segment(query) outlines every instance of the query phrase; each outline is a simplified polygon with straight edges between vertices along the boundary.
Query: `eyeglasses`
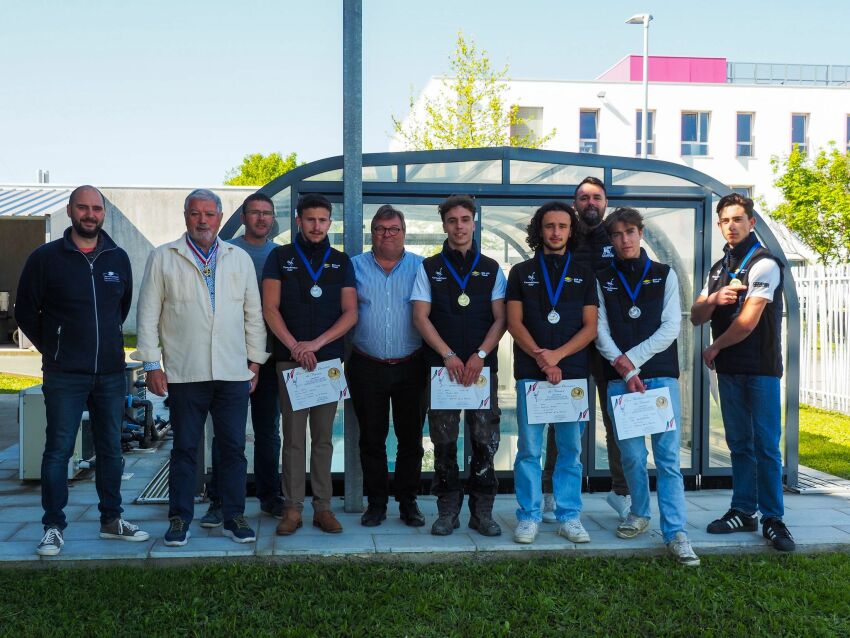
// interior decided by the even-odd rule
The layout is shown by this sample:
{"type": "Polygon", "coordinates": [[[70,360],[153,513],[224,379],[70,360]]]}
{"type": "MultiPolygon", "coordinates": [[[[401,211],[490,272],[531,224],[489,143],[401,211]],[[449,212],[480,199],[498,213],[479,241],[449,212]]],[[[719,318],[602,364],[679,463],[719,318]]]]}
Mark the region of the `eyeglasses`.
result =
{"type": "Polygon", "coordinates": [[[272,217],[276,214],[272,211],[268,211],[250,210],[245,212],[246,215],[256,217],[272,217]]]}
{"type": "Polygon", "coordinates": [[[399,234],[403,230],[397,226],[389,227],[377,226],[372,228],[373,233],[379,236],[388,236],[393,237],[399,234]]]}

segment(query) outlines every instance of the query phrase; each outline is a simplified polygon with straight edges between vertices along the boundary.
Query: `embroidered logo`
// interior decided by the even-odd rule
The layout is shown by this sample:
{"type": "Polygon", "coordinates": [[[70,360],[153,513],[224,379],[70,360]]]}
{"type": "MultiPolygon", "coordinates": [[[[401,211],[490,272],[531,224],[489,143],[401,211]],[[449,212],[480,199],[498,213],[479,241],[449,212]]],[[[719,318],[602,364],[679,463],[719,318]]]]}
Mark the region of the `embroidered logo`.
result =
{"type": "Polygon", "coordinates": [[[767,282],[755,281],[757,282],[752,282],[751,286],[754,288],[765,288],[769,287],[769,283],[767,282]]]}
{"type": "Polygon", "coordinates": [[[115,283],[120,283],[120,276],[116,273],[112,271],[108,271],[103,273],[103,278],[104,282],[115,283]]]}
{"type": "Polygon", "coordinates": [[[339,269],[341,266],[341,264],[331,263],[325,263],[322,268],[329,269],[327,268],[335,269],[339,269]]]}
{"type": "Polygon", "coordinates": [[[523,283],[523,284],[528,286],[533,287],[539,284],[540,282],[536,280],[535,272],[531,272],[523,283]]]}
{"type": "Polygon", "coordinates": [[[580,284],[583,283],[583,278],[573,278],[569,276],[565,277],[565,282],[570,283],[580,284]]]}
{"type": "Polygon", "coordinates": [[[443,273],[442,267],[441,267],[432,275],[431,279],[436,282],[441,282],[446,280],[447,279],[443,273]]]}
{"type": "Polygon", "coordinates": [[[615,284],[613,278],[603,284],[602,287],[605,291],[610,292],[611,292],[615,291],[619,289],[615,284]]]}
{"type": "Polygon", "coordinates": [[[295,265],[295,261],[294,257],[287,260],[285,265],[282,266],[283,270],[288,271],[286,272],[291,272],[298,269],[299,268],[295,265]]]}
{"type": "Polygon", "coordinates": [[[613,251],[613,247],[614,246],[608,245],[604,247],[603,248],[601,256],[603,258],[613,258],[614,256],[613,251]]]}

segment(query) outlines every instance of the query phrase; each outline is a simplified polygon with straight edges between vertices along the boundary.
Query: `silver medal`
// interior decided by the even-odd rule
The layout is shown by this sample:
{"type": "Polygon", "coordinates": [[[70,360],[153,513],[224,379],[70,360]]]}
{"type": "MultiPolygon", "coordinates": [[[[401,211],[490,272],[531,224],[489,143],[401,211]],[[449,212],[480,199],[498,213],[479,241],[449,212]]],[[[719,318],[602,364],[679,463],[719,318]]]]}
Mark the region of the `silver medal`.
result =
{"type": "Polygon", "coordinates": [[[310,293],[312,297],[317,298],[321,297],[322,293],[322,290],[318,285],[314,284],[314,286],[310,288],[310,293]]]}
{"type": "Polygon", "coordinates": [[[560,315],[553,309],[547,316],[547,320],[552,324],[556,324],[558,323],[560,319],[560,315]]]}
{"type": "Polygon", "coordinates": [[[628,314],[630,318],[634,319],[638,319],[641,315],[641,310],[635,305],[629,309],[628,314]]]}

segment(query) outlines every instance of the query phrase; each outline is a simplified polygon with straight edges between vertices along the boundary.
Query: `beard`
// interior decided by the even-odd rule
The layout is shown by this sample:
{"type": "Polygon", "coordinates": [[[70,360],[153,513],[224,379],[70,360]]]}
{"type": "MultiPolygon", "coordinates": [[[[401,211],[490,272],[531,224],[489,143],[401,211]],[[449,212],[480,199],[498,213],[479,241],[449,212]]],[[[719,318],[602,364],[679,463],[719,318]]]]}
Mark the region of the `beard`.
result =
{"type": "Polygon", "coordinates": [[[581,212],[579,212],[580,219],[589,227],[594,227],[602,222],[602,213],[595,205],[590,204],[581,212]]]}
{"type": "Polygon", "coordinates": [[[195,229],[188,232],[190,238],[196,243],[203,246],[211,246],[215,242],[216,232],[208,228],[206,229],[195,229]]]}
{"type": "MultiPolygon", "coordinates": [[[[103,225],[103,221],[96,223],[94,229],[90,230],[84,227],[82,223],[84,220],[72,219],[72,226],[75,232],[81,237],[88,239],[93,239],[97,237],[103,225]]],[[[95,220],[87,219],[84,221],[97,221],[95,220]]]]}

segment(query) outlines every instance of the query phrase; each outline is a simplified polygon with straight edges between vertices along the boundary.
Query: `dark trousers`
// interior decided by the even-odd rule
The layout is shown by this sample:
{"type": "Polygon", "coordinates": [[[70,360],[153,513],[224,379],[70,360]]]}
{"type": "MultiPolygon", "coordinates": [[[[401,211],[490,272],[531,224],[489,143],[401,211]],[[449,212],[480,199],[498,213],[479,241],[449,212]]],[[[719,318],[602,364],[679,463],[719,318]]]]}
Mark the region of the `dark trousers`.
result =
{"type": "Polygon", "coordinates": [[[127,381],[123,372],[93,375],[46,371],[43,380],[43,390],[46,412],[46,443],[41,466],[42,505],[44,510],[42,522],[45,527],[55,527],[64,530],[67,524],[64,509],[68,502],[68,465],[80,427],[82,414],[85,409],[89,411],[96,454],[95,484],[98,497],[101,523],[107,523],[119,517],[122,513],[120,488],[122,472],[122,457],[121,438],[127,381]]]}
{"type": "Polygon", "coordinates": [[[386,506],[390,492],[386,445],[389,427],[391,405],[393,426],[398,444],[394,475],[394,492],[396,501],[407,502],[415,500],[420,484],[423,452],[422,439],[425,411],[424,391],[427,384],[427,378],[421,353],[408,361],[396,364],[389,364],[371,360],[354,351],[348,361],[347,372],[349,387],[360,430],[359,446],[365,493],[370,504],[386,506]]]}
{"type": "MultiPolygon", "coordinates": [[[[262,506],[271,508],[275,501],[281,497],[281,486],[279,466],[281,444],[280,423],[280,409],[274,360],[270,360],[260,367],[257,386],[249,398],[254,438],[254,471],[256,495],[262,506]]],[[[212,471],[207,486],[209,500],[220,505],[219,490],[217,483],[218,447],[215,436],[212,442],[212,471]]]]}
{"type": "MultiPolygon", "coordinates": [[[[498,406],[497,390],[498,386],[497,374],[491,373],[491,408],[483,410],[464,410],[464,419],[471,443],[472,453],[464,491],[472,495],[495,496],[498,489],[498,482],[494,467],[494,457],[500,443],[500,410],[498,406]]],[[[434,446],[435,460],[435,469],[430,491],[441,499],[453,494],[457,495],[458,509],[462,502],[463,488],[461,484],[457,459],[457,442],[459,434],[460,410],[428,410],[430,438],[434,446]]]]}
{"type": "Polygon", "coordinates": [[[211,416],[218,449],[217,483],[223,518],[227,521],[244,512],[247,464],[244,453],[249,389],[249,381],[209,381],[188,383],[168,383],[170,415],[174,435],[169,477],[169,517],[178,516],[188,524],[193,519],[198,448],[203,436],[207,414],[211,416]]]}
{"type": "MultiPolygon", "coordinates": [[[[599,408],[601,412],[605,429],[607,453],[612,482],[612,491],[621,496],[628,495],[629,491],[623,470],[620,451],[614,431],[607,398],[607,391],[608,383],[604,375],[603,359],[596,349],[591,347],[589,354],[592,377],[587,382],[596,385],[599,401],[599,408]]],[[[553,493],[552,478],[557,458],[557,449],[554,427],[548,426],[545,464],[543,472],[543,493],[553,493]]]]}

